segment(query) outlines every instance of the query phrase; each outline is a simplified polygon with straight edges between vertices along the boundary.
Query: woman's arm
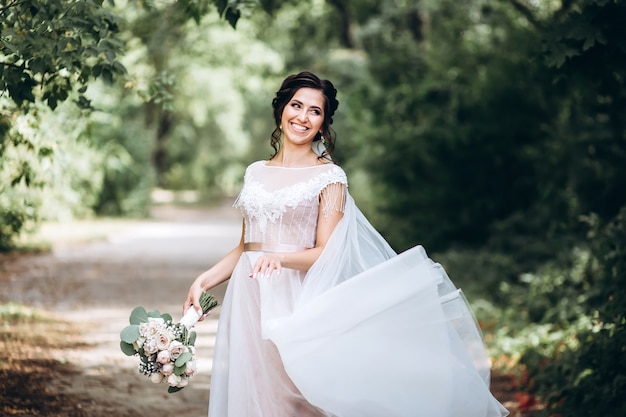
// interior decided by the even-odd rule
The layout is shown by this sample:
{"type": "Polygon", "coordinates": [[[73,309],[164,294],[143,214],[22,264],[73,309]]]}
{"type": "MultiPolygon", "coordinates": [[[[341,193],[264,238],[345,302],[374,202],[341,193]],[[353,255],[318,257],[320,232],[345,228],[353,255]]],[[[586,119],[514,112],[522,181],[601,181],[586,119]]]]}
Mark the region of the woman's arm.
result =
{"type": "Polygon", "coordinates": [[[199,311],[200,307],[199,299],[202,292],[211,289],[230,278],[235,267],[243,251],[244,232],[242,222],[242,233],[239,245],[234,248],[218,262],[212,267],[198,276],[192,284],[190,288],[186,299],[183,305],[183,316],[192,305],[199,311]]]}
{"type": "Polygon", "coordinates": [[[259,272],[268,276],[273,272],[280,273],[282,267],[307,271],[319,257],[332,233],[336,226],[343,217],[343,213],[345,205],[346,191],[345,185],[341,183],[334,183],[327,186],[320,194],[320,211],[318,215],[315,247],[301,252],[273,253],[268,253],[258,258],[250,274],[251,277],[255,277],[259,272]]]}

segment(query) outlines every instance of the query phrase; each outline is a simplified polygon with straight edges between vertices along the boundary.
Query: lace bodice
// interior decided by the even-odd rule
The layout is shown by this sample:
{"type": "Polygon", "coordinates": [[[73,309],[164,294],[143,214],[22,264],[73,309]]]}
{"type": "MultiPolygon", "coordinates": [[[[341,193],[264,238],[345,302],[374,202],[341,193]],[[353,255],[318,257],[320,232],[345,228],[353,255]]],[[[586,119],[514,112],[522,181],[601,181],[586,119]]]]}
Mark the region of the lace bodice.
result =
{"type": "Polygon", "coordinates": [[[260,242],[274,244],[286,244],[309,248],[314,247],[318,218],[321,210],[323,215],[327,216],[330,210],[343,210],[347,181],[346,173],[337,165],[327,164],[301,168],[289,168],[267,165],[267,161],[257,161],[246,168],[243,188],[235,204],[241,211],[244,218],[244,242],[260,242]],[[323,192],[333,194],[323,200],[328,202],[320,208],[320,197],[323,192]]]}

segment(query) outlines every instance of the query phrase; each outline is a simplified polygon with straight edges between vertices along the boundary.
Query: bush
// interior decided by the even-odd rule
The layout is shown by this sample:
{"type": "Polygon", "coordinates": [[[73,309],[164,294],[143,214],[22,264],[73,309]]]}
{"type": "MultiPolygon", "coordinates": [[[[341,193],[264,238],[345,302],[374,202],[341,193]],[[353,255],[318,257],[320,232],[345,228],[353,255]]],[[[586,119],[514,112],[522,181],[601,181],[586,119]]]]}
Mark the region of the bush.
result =
{"type": "Polygon", "coordinates": [[[597,217],[590,217],[590,255],[581,274],[583,285],[572,290],[568,288],[569,282],[562,283],[570,293],[558,292],[565,296],[551,308],[545,310],[542,320],[555,322],[555,317],[561,316],[563,320],[558,327],[565,330],[564,336],[554,341],[555,348],[548,354],[536,348],[529,348],[520,360],[533,377],[528,387],[547,401],[546,415],[579,416],[626,416],[626,401],[623,394],[626,390],[626,300],[623,289],[626,282],[626,206],[619,213],[609,224],[602,225],[597,217]],[[566,310],[577,314],[573,316],[562,315],[562,303],[569,303],[573,307],[566,310]],[[569,330],[575,330],[575,336],[569,330]]]}
{"type": "Polygon", "coordinates": [[[59,106],[55,112],[41,105],[32,105],[28,113],[22,114],[9,106],[3,108],[13,113],[5,131],[0,131],[0,156],[2,163],[0,167],[0,251],[11,250],[20,234],[34,230],[40,221],[79,217],[91,214],[91,209],[102,184],[101,170],[102,158],[86,138],[89,121],[71,102],[59,106]]]}

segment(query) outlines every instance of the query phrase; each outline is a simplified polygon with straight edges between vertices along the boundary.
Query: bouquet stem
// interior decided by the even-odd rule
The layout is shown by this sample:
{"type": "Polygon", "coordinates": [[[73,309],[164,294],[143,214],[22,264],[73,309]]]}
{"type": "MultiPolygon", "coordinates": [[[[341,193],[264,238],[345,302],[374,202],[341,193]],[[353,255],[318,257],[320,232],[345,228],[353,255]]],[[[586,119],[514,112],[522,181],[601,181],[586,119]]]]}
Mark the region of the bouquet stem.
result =
{"type": "Polygon", "coordinates": [[[200,306],[202,310],[202,313],[200,313],[193,307],[188,310],[179,322],[189,329],[194,326],[201,317],[209,312],[218,305],[218,303],[214,296],[203,291],[200,298],[200,306]]]}

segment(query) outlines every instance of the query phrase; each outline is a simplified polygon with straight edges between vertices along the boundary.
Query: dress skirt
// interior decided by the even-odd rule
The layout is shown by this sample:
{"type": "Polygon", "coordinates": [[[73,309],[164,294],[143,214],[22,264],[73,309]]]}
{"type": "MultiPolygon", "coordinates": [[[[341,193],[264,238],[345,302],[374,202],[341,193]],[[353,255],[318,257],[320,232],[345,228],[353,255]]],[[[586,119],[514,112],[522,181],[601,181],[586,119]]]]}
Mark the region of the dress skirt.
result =
{"type": "Polygon", "coordinates": [[[461,291],[456,289],[441,266],[432,261],[420,245],[397,255],[369,224],[349,196],[344,218],[336,227],[318,261],[306,272],[283,268],[280,274],[250,278],[249,273],[260,252],[244,252],[232,275],[221,310],[213,367],[209,417],[501,417],[509,413],[489,392],[489,362],[480,330],[461,291]]]}

